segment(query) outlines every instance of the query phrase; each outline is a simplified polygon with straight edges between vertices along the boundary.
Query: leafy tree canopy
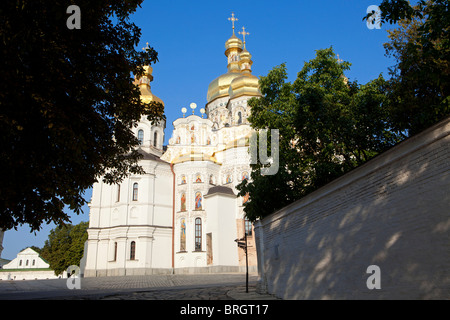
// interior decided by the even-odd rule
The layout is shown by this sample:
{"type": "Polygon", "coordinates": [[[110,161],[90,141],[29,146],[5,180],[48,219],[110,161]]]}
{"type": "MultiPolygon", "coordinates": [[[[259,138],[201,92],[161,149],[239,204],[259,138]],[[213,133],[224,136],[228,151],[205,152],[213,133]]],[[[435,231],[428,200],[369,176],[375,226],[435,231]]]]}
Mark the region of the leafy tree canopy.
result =
{"type": "Polygon", "coordinates": [[[88,237],[87,230],[88,226],[88,222],[82,222],[74,226],[70,224],[62,225],[51,230],[49,236],[40,252],[41,257],[45,259],[49,264],[50,268],[54,270],[55,275],[59,275],[70,266],[73,265],[79,266],[81,258],[83,257],[84,249],[84,244],[88,237]]]}
{"type": "Polygon", "coordinates": [[[31,230],[39,230],[42,222],[59,224],[69,221],[68,215],[62,211],[65,205],[78,214],[86,202],[82,194],[102,175],[107,183],[117,183],[130,173],[142,173],[143,169],[136,163],[140,156],[136,148],[138,142],[130,130],[143,115],[153,122],[163,118],[163,105],[158,103],[144,104],[139,100],[139,90],[133,83],[133,75],[142,75],[142,66],[157,62],[157,52],[150,47],[144,52],[135,50],[141,35],[140,29],[128,20],[143,0],[126,1],[114,0],[81,0],[76,2],[81,11],[81,29],[68,29],[66,22],[70,15],[65,12],[72,1],[21,0],[17,1],[4,1],[0,9],[1,65],[0,80],[0,166],[2,181],[0,185],[0,228],[9,229],[25,223],[30,225],[31,230]]]}
{"type": "MultiPolygon", "coordinates": [[[[396,63],[389,71],[391,78],[388,84],[386,93],[390,101],[389,106],[390,122],[392,127],[408,136],[413,135],[427,128],[442,119],[450,115],[450,13],[448,7],[448,1],[420,1],[418,5],[410,8],[411,14],[407,15],[401,15],[402,19],[395,20],[398,24],[398,29],[388,30],[390,41],[384,45],[387,55],[394,58],[396,63]]],[[[389,11],[385,14],[389,16],[389,11]]]]}
{"type": "Polygon", "coordinates": [[[261,98],[252,98],[249,102],[252,111],[249,120],[254,129],[278,129],[280,138],[279,145],[279,171],[274,175],[261,175],[262,163],[252,164],[251,182],[245,180],[237,186],[240,197],[249,194],[249,201],[244,205],[247,218],[252,221],[265,216],[304,196],[368,160],[390,147],[398,141],[398,137],[388,128],[384,93],[386,82],[381,75],[363,86],[354,81],[349,81],[343,73],[350,68],[350,63],[337,60],[332,48],[316,50],[316,58],[304,64],[294,83],[286,82],[287,72],[284,64],[272,69],[267,76],[260,78],[261,98]]]}

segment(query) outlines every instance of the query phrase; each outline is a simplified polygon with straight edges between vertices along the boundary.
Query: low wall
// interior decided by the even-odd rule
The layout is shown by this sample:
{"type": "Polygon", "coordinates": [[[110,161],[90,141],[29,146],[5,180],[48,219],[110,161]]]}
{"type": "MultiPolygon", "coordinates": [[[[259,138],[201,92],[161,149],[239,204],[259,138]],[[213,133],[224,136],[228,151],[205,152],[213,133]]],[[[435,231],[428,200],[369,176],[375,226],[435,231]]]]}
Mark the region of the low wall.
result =
{"type": "Polygon", "coordinates": [[[450,122],[449,118],[416,136],[412,137],[354,170],[298,201],[257,222],[255,228],[260,284],[261,289],[284,299],[450,299],[450,122]],[[373,264],[378,271],[369,270],[373,264]]]}
{"type": "MultiPolygon", "coordinates": [[[[155,275],[174,274],[198,274],[221,273],[246,273],[246,266],[207,266],[205,267],[192,267],[170,268],[162,268],[132,269],[125,269],[93,270],[85,270],[83,276],[87,277],[121,276],[148,275],[157,274],[155,275]]],[[[257,266],[248,266],[248,272],[253,274],[257,273],[257,266]]]]}
{"type": "Polygon", "coordinates": [[[1,270],[0,275],[0,280],[31,280],[52,279],[56,279],[60,277],[56,276],[53,270],[24,270],[19,271],[16,269],[11,271],[7,270],[1,270]]]}

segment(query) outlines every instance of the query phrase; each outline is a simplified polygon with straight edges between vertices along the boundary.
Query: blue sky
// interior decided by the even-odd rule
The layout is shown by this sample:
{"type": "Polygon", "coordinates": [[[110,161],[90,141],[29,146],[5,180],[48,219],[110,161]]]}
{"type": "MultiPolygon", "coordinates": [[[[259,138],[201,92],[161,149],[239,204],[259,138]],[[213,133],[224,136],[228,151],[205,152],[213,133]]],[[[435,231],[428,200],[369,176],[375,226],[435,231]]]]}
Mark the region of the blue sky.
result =
{"type": "MultiPolygon", "coordinates": [[[[387,69],[394,64],[393,60],[385,56],[383,44],[388,41],[387,30],[393,26],[383,25],[381,29],[368,29],[362,19],[368,6],[380,4],[381,0],[341,0],[289,1],[245,0],[233,2],[201,1],[197,0],[183,1],[179,0],[157,1],[146,0],[137,12],[131,18],[142,30],[140,49],[148,42],[158,52],[159,60],[153,67],[152,92],[164,101],[167,124],[165,140],[166,145],[172,133],[172,121],[182,116],[181,109],[194,101],[198,106],[196,112],[199,116],[199,109],[205,105],[208,85],[216,77],[226,72],[225,42],[232,34],[231,22],[227,20],[233,11],[238,20],[235,24],[237,32],[244,26],[250,34],[246,38],[246,47],[252,55],[254,76],[264,76],[274,67],[282,63],[286,63],[290,81],[294,81],[304,62],[314,58],[316,50],[332,46],[341,59],[352,63],[351,70],[345,74],[351,80],[356,80],[360,83],[365,83],[377,77],[381,73],[388,78],[387,69]]],[[[29,227],[26,225],[15,230],[6,231],[4,239],[2,258],[13,259],[20,250],[32,245],[42,247],[54,225],[44,225],[41,231],[35,234],[29,232],[29,227]]],[[[89,220],[89,211],[86,205],[83,215],[72,215],[73,224],[89,220]]],[[[86,199],[90,200],[92,190],[86,190],[86,199]]]]}

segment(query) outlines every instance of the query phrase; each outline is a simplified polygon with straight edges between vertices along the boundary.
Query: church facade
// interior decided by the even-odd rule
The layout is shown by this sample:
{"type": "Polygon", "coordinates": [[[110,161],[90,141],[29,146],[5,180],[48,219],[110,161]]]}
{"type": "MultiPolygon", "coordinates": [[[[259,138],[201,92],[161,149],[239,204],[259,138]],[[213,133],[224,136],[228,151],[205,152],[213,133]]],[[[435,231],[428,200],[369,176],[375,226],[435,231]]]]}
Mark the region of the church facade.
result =
{"type": "MultiPolygon", "coordinates": [[[[250,98],[260,96],[258,78],[251,73],[252,57],[245,47],[245,28],[242,33],[244,42],[236,36],[234,30],[234,20],[229,19],[233,22],[233,34],[225,43],[225,54],[227,61],[227,72],[213,80],[208,87],[206,106],[200,110],[201,116],[195,115],[196,104],[191,103],[192,115],[185,116],[188,111],[183,107],[183,116],[173,122],[174,129],[168,145],[163,148],[165,121],[153,125],[143,117],[134,131],[140,142],[139,150],[144,157],[139,162],[147,174],[141,175],[131,175],[118,185],[110,185],[100,182],[94,184],[90,210],[87,246],[86,250],[84,276],[130,275],[164,273],[230,272],[245,270],[246,263],[244,250],[238,247],[236,240],[242,239],[247,232],[248,254],[248,266],[256,272],[256,252],[251,223],[245,220],[243,206],[248,197],[238,197],[236,187],[242,180],[250,177],[250,156],[248,151],[251,128],[247,120],[250,110],[247,102],[250,98]]],[[[146,67],[144,76],[137,80],[143,100],[164,102],[151,92],[150,83],[153,79],[151,67],[146,67]]]]}

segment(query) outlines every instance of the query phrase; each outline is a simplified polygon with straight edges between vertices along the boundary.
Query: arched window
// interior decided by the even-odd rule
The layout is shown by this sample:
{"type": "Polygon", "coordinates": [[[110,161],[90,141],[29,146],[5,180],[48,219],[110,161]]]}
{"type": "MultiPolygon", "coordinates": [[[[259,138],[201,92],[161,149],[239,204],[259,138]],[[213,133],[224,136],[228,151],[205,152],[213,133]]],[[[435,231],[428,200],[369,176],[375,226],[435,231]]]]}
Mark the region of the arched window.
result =
{"type": "Polygon", "coordinates": [[[138,199],[138,183],[134,183],[133,186],[133,192],[132,199],[133,201],[137,201],[138,199]]]}
{"type": "Polygon", "coordinates": [[[202,249],[202,223],[201,218],[196,218],[195,221],[195,251],[201,251],[202,249]]]}
{"type": "Polygon", "coordinates": [[[130,247],[130,260],[135,260],[135,252],[136,246],[135,241],[132,241],[130,247]]]}
{"type": "Polygon", "coordinates": [[[142,145],[144,141],[144,132],[141,128],[138,132],[138,136],[139,144],[142,145]]]}
{"type": "Polygon", "coordinates": [[[153,145],[156,149],[157,145],[158,133],[156,131],[154,132],[153,141],[153,145]]]}
{"type": "Polygon", "coordinates": [[[237,124],[241,124],[242,122],[242,113],[240,112],[238,112],[238,117],[237,124]]]}
{"type": "Polygon", "coordinates": [[[248,236],[252,236],[252,224],[249,220],[245,219],[245,232],[247,235],[248,236]]]}
{"type": "Polygon", "coordinates": [[[113,261],[116,261],[117,259],[117,242],[115,242],[114,245],[114,257],[113,261]]]}

